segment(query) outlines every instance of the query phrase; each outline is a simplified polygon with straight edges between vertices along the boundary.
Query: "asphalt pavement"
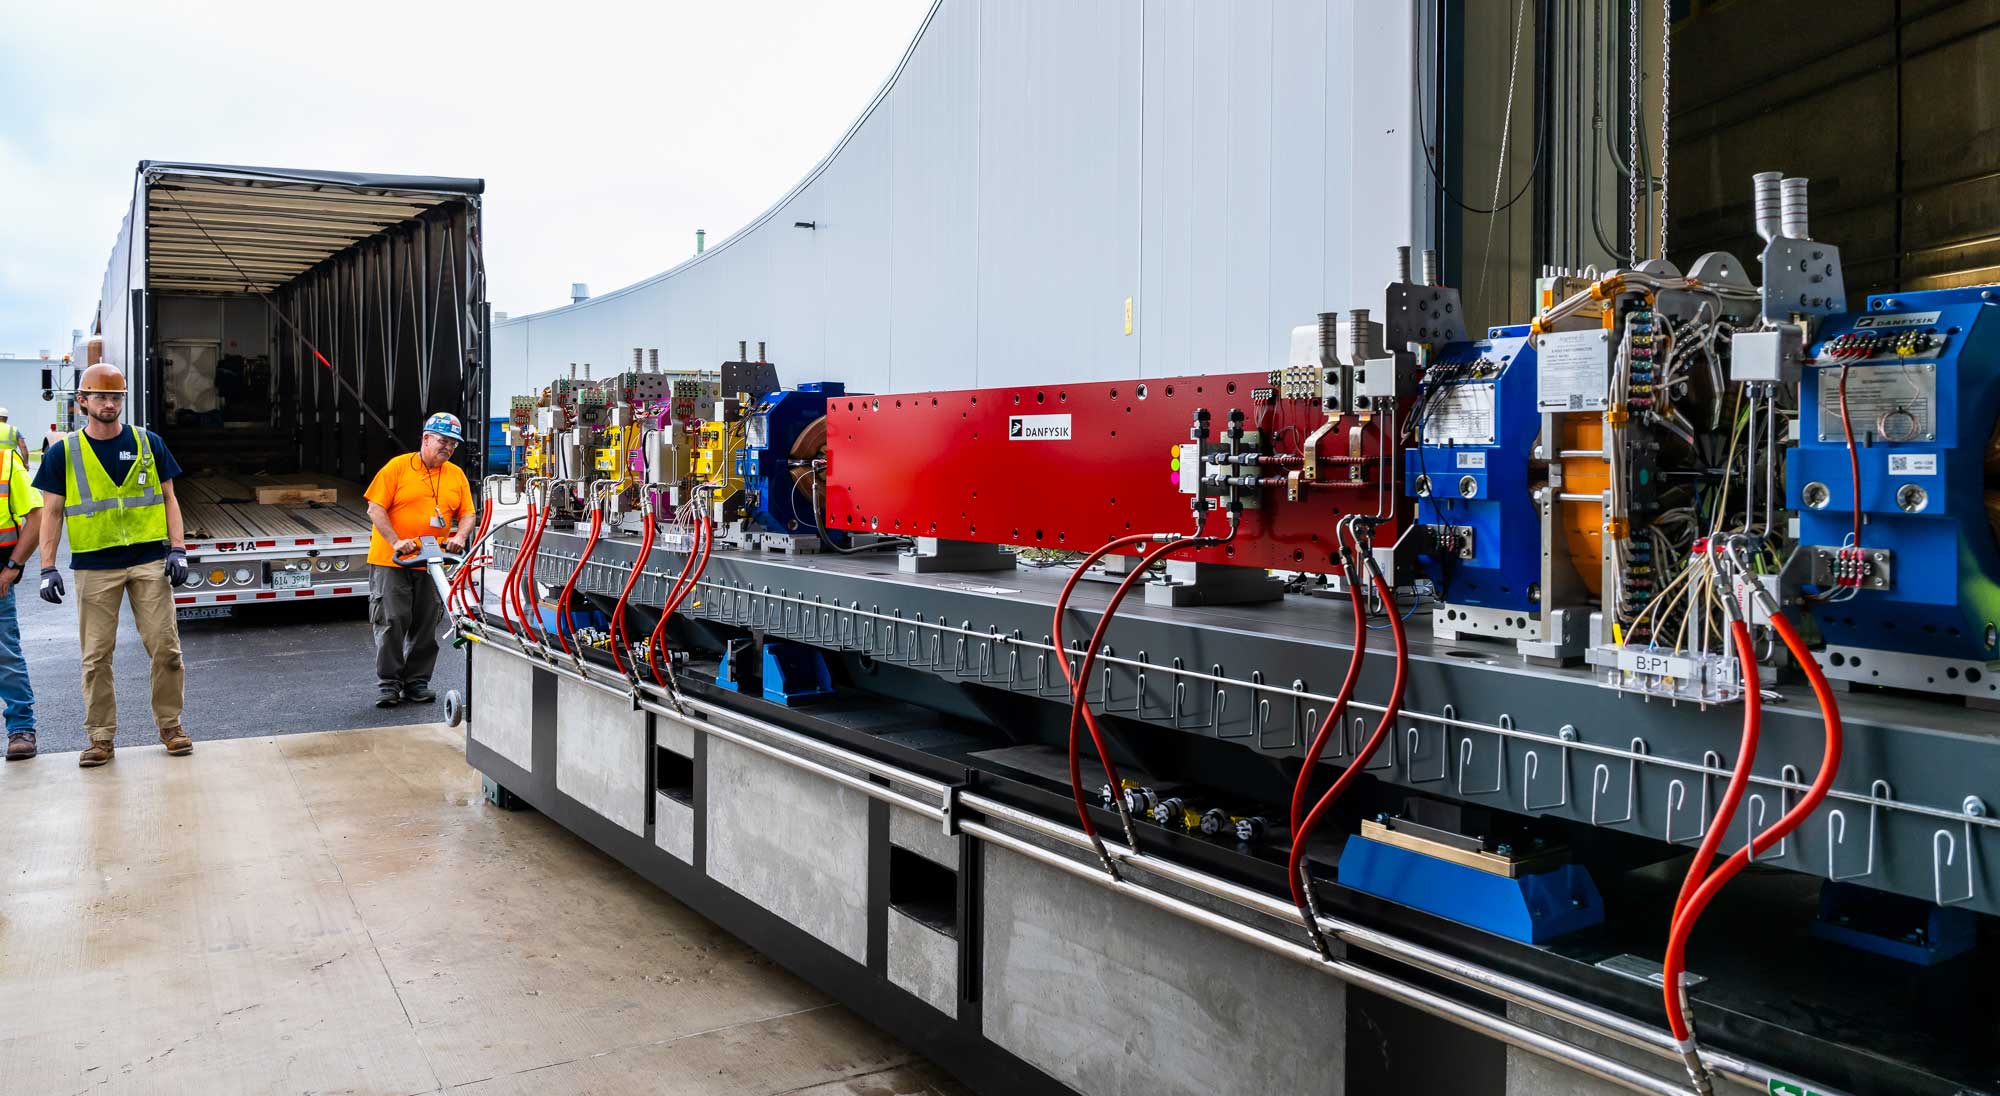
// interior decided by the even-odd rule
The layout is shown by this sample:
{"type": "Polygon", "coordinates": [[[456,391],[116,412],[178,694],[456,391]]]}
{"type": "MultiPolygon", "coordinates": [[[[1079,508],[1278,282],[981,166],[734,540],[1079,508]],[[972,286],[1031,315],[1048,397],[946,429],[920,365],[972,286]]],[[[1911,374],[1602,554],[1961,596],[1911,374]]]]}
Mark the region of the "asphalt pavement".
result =
{"type": "MultiPolygon", "coordinates": [[[[186,672],[184,724],[199,749],[201,740],[427,723],[443,720],[443,691],[464,686],[465,663],[462,649],[443,648],[432,683],[440,701],[377,709],[373,643],[364,597],[328,601],[240,607],[224,619],[183,619],[179,626],[186,672]]],[[[61,561],[70,594],[60,606],[41,601],[34,564],[14,592],[35,697],[39,749],[46,754],[81,750],[85,745],[75,581],[64,550],[61,561]]],[[[159,739],[150,713],[148,659],[127,605],[123,609],[114,663],[119,719],[117,746],[155,744],[159,739]]]]}

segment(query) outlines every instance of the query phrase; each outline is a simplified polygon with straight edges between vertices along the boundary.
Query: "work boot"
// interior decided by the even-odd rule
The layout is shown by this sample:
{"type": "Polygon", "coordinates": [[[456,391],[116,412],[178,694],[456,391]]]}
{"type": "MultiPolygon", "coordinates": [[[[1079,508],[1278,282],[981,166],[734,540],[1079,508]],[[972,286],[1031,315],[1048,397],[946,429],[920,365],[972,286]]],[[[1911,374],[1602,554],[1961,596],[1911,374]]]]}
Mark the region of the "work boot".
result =
{"type": "Polygon", "coordinates": [[[182,727],[177,726],[173,728],[164,728],[159,731],[160,740],[169,755],[179,756],[190,753],[193,748],[193,743],[182,727]]]}
{"type": "Polygon", "coordinates": [[[375,703],[378,708],[388,708],[396,706],[402,698],[402,693],[399,688],[392,686],[383,686],[379,689],[378,698],[375,703]]]}
{"type": "Polygon", "coordinates": [[[430,703],[436,701],[436,695],[424,682],[415,684],[407,684],[403,687],[402,696],[404,700],[416,703],[430,703]]]}
{"type": "Polygon", "coordinates": [[[6,756],[9,761],[22,760],[34,757],[37,753],[36,736],[35,731],[9,733],[6,756]]]}
{"type": "Polygon", "coordinates": [[[114,749],[112,742],[92,742],[90,746],[81,752],[79,756],[79,767],[95,767],[105,764],[113,759],[114,749]]]}

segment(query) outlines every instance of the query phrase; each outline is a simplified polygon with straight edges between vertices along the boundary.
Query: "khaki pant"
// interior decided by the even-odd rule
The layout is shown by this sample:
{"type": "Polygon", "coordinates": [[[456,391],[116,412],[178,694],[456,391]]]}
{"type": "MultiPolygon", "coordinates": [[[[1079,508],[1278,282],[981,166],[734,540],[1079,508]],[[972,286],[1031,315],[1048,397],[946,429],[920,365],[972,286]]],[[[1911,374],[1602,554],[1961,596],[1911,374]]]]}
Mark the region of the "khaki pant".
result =
{"type": "Polygon", "coordinates": [[[183,702],[184,668],[170,583],[159,560],[123,569],[75,571],[78,594],[86,732],[93,743],[111,743],[118,728],[113,663],[122,600],[129,596],[135,622],[151,661],[151,705],[157,727],[164,730],[180,727],[183,702]]]}

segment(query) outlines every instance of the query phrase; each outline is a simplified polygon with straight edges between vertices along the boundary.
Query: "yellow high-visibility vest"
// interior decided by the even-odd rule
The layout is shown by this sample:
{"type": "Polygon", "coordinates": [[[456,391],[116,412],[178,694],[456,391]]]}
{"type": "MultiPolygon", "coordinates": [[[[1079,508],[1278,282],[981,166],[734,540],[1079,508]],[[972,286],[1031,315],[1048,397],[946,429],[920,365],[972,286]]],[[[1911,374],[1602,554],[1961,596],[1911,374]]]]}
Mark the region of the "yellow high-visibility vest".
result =
{"type": "Polygon", "coordinates": [[[139,455],[123,485],[113,480],[95,456],[94,450],[80,430],[65,437],[66,486],[64,516],[72,552],[86,552],[168,539],[164,497],[158,481],[157,468],[144,430],[133,430],[139,455]]]}
{"type": "Polygon", "coordinates": [[[0,449],[0,549],[11,549],[19,543],[20,530],[13,513],[11,498],[12,464],[18,458],[10,447],[0,449]]]}

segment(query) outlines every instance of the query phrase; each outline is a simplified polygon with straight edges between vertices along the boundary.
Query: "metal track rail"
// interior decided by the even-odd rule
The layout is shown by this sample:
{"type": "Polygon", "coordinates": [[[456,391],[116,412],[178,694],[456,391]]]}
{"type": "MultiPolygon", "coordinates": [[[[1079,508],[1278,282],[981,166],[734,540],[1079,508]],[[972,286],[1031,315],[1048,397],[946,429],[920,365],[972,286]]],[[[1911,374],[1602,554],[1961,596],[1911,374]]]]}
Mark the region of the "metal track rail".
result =
{"type": "MultiPolygon", "coordinates": [[[[856,602],[846,606],[761,587],[704,579],[696,587],[712,595],[685,612],[703,619],[766,630],[790,638],[816,638],[839,649],[855,649],[902,664],[929,658],[936,668],[962,667],[968,675],[993,676],[997,648],[1026,651],[1044,656],[1065,653],[1075,668],[1084,656],[1083,643],[1073,641],[1066,652],[1059,652],[1048,635],[1036,642],[1017,632],[982,631],[948,622],[864,609],[856,602]],[[953,655],[945,655],[941,640],[951,636],[957,644],[953,655]],[[808,615],[824,625],[811,634],[803,627],[808,615]],[[917,636],[931,635],[930,655],[924,655],[917,636]],[[862,641],[863,629],[842,627],[848,620],[869,624],[862,641]],[[910,632],[907,649],[900,638],[902,628],[910,632]],[[968,644],[991,645],[981,649],[975,656],[968,644]]],[[[1593,754],[1621,763],[1663,767],[1727,782],[1733,771],[1718,764],[1690,762],[1653,753],[1520,728],[1510,723],[1486,723],[1457,717],[1449,708],[1433,713],[1405,706],[1398,718],[1467,733],[1486,734],[1580,754],[1593,754]]],[[[1122,667],[1141,675],[1161,674],[1179,683],[1193,682],[1247,692],[1259,697],[1331,705],[1335,696],[1253,678],[1245,679],[1118,655],[1107,649],[1095,658],[1100,665],[1122,667]]],[[[1982,829],[2000,830],[2000,813],[1938,807],[1898,799],[1879,781],[1866,793],[1833,788],[1827,799],[1923,816],[1982,829]]],[[[1751,782],[1792,796],[1809,790],[1809,781],[1752,774],[1751,782]]],[[[601,568],[621,585],[628,568],[623,563],[588,562],[585,574],[601,568]]],[[[575,557],[545,549],[538,564],[573,564],[575,557]]],[[[1347,705],[1350,710],[1382,714],[1384,706],[1353,697],[1347,705]]],[[[1041,676],[1053,691],[1062,689],[1043,665],[1041,676]]],[[[673,574],[648,570],[644,577],[672,580],[673,574]]],[[[563,565],[550,568],[567,578],[563,565]]],[[[594,585],[580,580],[578,590],[594,585]]],[[[598,592],[616,593],[616,585],[598,592]]]]}
{"type": "MultiPolygon", "coordinates": [[[[1679,1096],[1689,1090],[1684,1083],[1634,1069],[1621,1061],[1345,960],[1328,960],[1305,940],[1305,923],[1291,903],[1208,873],[1107,841],[1113,861],[1146,874],[1227,902],[1247,912],[1299,927],[1301,939],[1296,941],[1133,880],[1129,872],[1112,875],[1081,856],[1093,848],[1081,830],[941,782],[708,701],[615,677],[586,663],[566,665],[525,652],[511,640],[462,619],[460,633],[485,648],[630,701],[635,708],[721,738],[943,824],[947,832],[965,834],[1252,945],[1321,970],[1348,983],[1637,1092],[1679,1096]],[[835,767],[856,769],[937,798],[935,804],[835,767]],[[1011,827],[1075,849],[1079,857],[1064,855],[1000,827],[1011,827]]],[[[1481,965],[1340,918],[1321,915],[1317,924],[1324,935],[1572,1025],[1678,1065],[1682,1059],[1669,1032],[1481,965]]],[[[1772,1066],[1710,1048],[1702,1056],[1715,1074],[1753,1091],[1768,1092],[1774,1079],[1797,1081],[1772,1066]]],[[[1817,1083],[1805,1087],[1824,1096],[1844,1095],[1817,1083]]]]}

